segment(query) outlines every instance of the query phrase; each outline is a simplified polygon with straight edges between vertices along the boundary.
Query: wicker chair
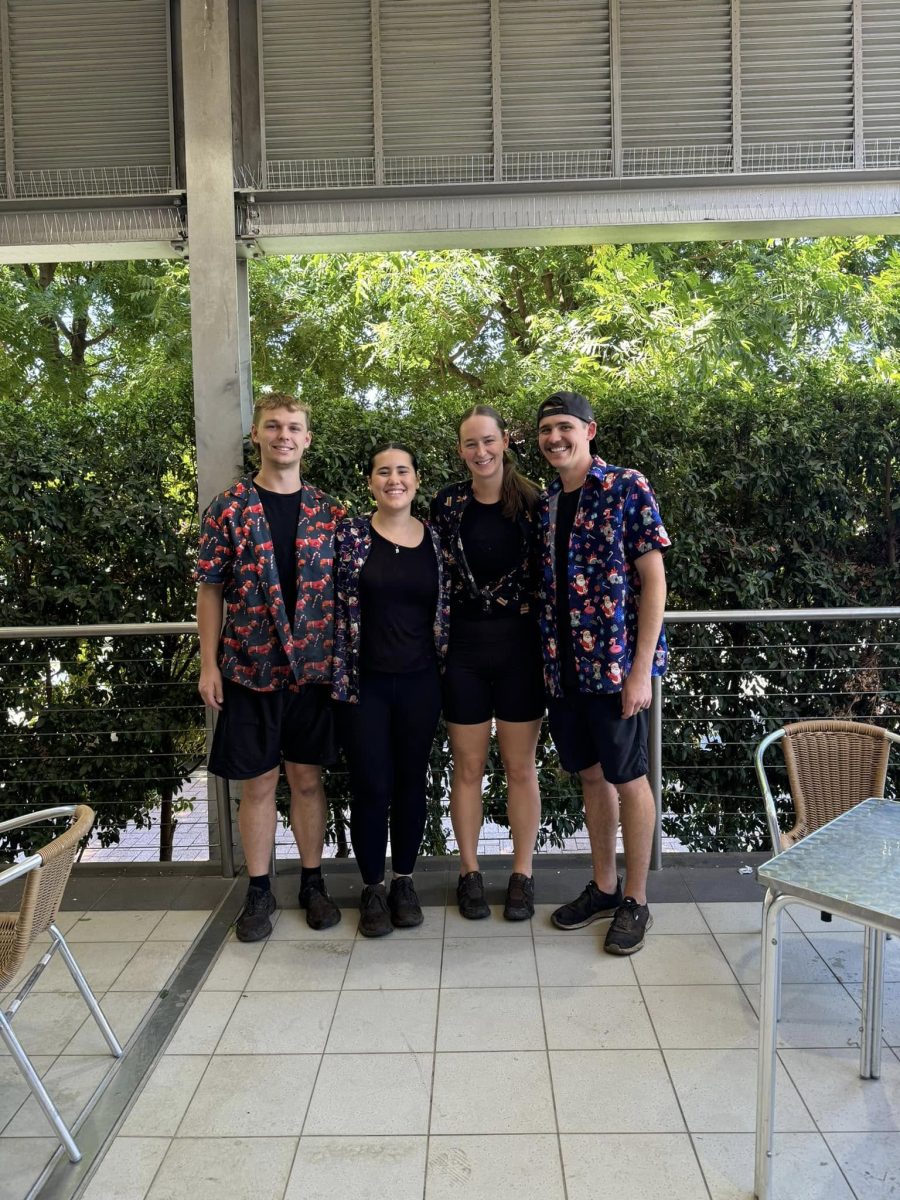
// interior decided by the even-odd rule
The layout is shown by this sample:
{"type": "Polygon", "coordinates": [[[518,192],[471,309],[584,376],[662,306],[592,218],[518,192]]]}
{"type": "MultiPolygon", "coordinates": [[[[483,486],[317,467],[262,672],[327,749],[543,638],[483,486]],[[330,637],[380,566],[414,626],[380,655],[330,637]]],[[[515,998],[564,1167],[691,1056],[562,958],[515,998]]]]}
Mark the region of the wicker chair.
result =
{"type": "Polygon", "coordinates": [[[93,826],[94,812],[86,805],[46,809],[0,823],[0,834],[38,822],[65,816],[74,818],[66,831],[34,854],[0,873],[0,886],[25,876],[25,886],[17,914],[0,913],[0,992],[11,983],[35,940],[46,931],[52,940],[49,948],[28,976],[10,1007],[4,1012],[0,1009],[0,1034],[71,1160],[79,1161],[81,1153],[11,1027],[11,1020],[58,949],[114,1057],[120,1057],[123,1051],[55,921],[79,844],[93,826]]]}
{"type": "Polygon", "coordinates": [[[892,743],[900,743],[900,736],[879,727],[847,720],[811,720],[788,725],[767,736],[756,749],[755,766],[763,796],[774,853],[778,854],[866,798],[884,794],[889,752],[892,743]],[[794,826],[787,832],[780,831],[773,795],[766,776],[763,759],[768,746],[783,739],[783,751],[788,773],[789,788],[794,807],[794,826]]]}

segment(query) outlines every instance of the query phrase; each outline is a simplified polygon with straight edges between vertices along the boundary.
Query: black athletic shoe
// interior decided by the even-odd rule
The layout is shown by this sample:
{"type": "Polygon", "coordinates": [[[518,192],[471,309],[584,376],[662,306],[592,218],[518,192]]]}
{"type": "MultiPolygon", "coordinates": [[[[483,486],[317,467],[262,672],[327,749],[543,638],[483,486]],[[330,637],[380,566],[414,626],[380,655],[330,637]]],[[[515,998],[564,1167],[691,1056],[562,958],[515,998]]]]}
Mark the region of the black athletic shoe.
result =
{"type": "Polygon", "coordinates": [[[630,955],[640,950],[644,944],[645,931],[653,925],[653,919],[647,905],[638,905],[632,897],[625,897],[618,909],[607,933],[604,945],[606,952],[615,955],[630,955]]]}
{"type": "Polygon", "coordinates": [[[421,925],[424,919],[420,903],[411,878],[406,875],[392,879],[388,896],[388,903],[391,922],[395,928],[411,928],[421,925]]]}
{"type": "Polygon", "coordinates": [[[459,877],[456,890],[459,912],[465,919],[476,920],[491,917],[490,908],[485,899],[483,877],[479,871],[472,871],[459,877]]]}
{"type": "Polygon", "coordinates": [[[254,942],[268,937],[272,931],[272,925],[269,918],[276,908],[275,897],[271,890],[263,890],[251,885],[248,890],[243,909],[237,919],[235,926],[236,937],[243,942],[254,942]]]}
{"type": "Polygon", "coordinates": [[[511,875],[508,885],[503,914],[504,918],[509,921],[521,921],[530,919],[534,914],[534,879],[521,873],[515,872],[511,875]]]}
{"type": "Polygon", "coordinates": [[[298,898],[300,908],[306,910],[306,920],[309,927],[315,930],[324,930],[332,927],[340,922],[341,914],[337,905],[327,892],[324,880],[320,875],[312,878],[300,892],[298,898]]]}
{"type": "Polygon", "coordinates": [[[391,933],[393,928],[384,884],[364,886],[360,899],[360,908],[359,931],[365,937],[380,937],[391,933]]]}
{"type": "Polygon", "coordinates": [[[601,891],[592,879],[582,893],[574,900],[560,907],[551,914],[551,921],[556,927],[565,930],[573,930],[582,928],[599,919],[613,917],[623,902],[621,878],[617,878],[616,892],[610,894],[601,891]]]}

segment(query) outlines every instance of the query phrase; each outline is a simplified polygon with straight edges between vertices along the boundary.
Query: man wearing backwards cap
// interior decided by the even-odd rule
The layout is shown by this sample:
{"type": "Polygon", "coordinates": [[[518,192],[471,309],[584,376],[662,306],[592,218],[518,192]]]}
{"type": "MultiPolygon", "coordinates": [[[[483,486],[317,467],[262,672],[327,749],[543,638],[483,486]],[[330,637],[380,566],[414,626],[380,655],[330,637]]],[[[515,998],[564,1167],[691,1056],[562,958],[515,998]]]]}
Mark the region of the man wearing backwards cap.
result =
{"type": "Polygon", "coordinates": [[[593,452],[596,425],[589,401],[577,392],[557,392],[540,405],[537,417],[539,447],[559,476],[542,495],[539,508],[544,537],[543,598],[540,614],[551,733],[564,769],[580,774],[594,875],[580,896],[552,913],[553,924],[564,930],[580,929],[596,919],[613,917],[605,939],[605,951],[624,956],[640,950],[652,919],[646,901],[646,883],[655,824],[655,804],[647,777],[648,710],[651,702],[651,676],[664,674],[667,654],[663,620],[666,592],[663,555],[670,544],[648,481],[637,471],[609,465],[593,452]],[[620,811],[626,860],[625,882],[617,876],[615,850],[620,811]]]}

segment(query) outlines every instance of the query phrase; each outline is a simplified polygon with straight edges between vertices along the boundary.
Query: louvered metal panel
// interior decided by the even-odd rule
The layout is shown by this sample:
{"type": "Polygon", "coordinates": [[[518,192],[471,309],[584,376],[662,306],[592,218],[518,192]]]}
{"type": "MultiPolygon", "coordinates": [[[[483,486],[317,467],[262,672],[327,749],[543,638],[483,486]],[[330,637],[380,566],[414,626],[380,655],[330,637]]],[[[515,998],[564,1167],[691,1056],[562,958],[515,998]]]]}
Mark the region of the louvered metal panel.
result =
{"type": "Polygon", "coordinates": [[[373,77],[370,0],[259,0],[265,149],[269,187],[350,186],[374,183],[373,77]]]}
{"type": "Polygon", "coordinates": [[[608,0],[499,0],[503,172],[505,179],[594,178],[610,174],[611,127],[609,21],[608,0]]]}
{"type": "Polygon", "coordinates": [[[15,192],[18,196],[114,194],[167,191],[172,183],[172,136],[167,3],[162,0],[7,0],[15,192]]]}
{"type": "Polygon", "coordinates": [[[788,5],[779,0],[741,0],[741,59],[743,167],[748,170],[813,170],[853,167],[853,49],[851,0],[792,0],[788,5]]]}
{"type": "Polygon", "coordinates": [[[865,141],[865,161],[867,167],[900,167],[900,3],[896,0],[865,0],[862,11],[863,107],[863,126],[865,141]]]}
{"type": "Polygon", "coordinates": [[[621,121],[623,148],[623,169],[626,174],[685,174],[720,173],[731,170],[732,101],[731,0],[620,0],[621,90],[621,121]]]}
{"type": "Polygon", "coordinates": [[[491,64],[491,24],[489,0],[460,0],[452,5],[440,0],[380,0],[381,89],[385,182],[438,182],[444,180],[480,181],[493,178],[493,148],[491,64]]]}

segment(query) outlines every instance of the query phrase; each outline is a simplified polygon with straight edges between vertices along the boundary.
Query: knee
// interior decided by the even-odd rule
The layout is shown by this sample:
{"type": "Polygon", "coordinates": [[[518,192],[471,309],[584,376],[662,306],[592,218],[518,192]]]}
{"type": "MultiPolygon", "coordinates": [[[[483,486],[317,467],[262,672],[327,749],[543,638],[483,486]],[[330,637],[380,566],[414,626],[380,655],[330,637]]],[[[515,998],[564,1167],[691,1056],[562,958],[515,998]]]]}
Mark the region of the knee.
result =
{"type": "Polygon", "coordinates": [[[321,776],[317,769],[316,771],[292,772],[289,780],[292,802],[307,805],[316,803],[322,800],[323,794],[321,776]]]}
{"type": "Polygon", "coordinates": [[[504,766],[509,786],[523,788],[537,783],[535,760],[532,757],[527,759],[520,759],[504,760],[504,766]]]}
{"type": "Polygon", "coordinates": [[[614,785],[618,791],[620,799],[623,803],[648,802],[654,803],[653,794],[646,776],[641,776],[636,779],[623,783],[618,783],[614,785]]]}
{"type": "Polygon", "coordinates": [[[473,757],[462,756],[453,758],[453,782],[466,787],[480,787],[485,773],[485,760],[480,757],[473,757]]]}

